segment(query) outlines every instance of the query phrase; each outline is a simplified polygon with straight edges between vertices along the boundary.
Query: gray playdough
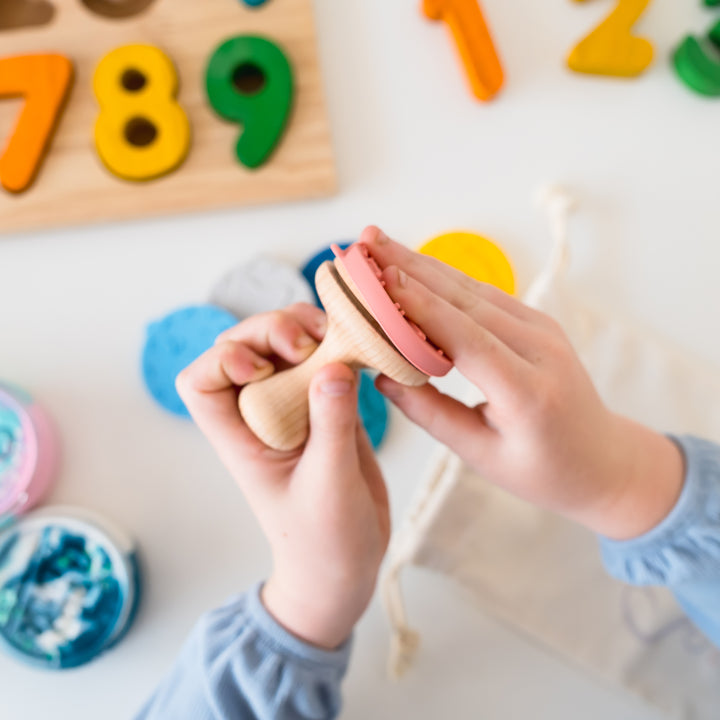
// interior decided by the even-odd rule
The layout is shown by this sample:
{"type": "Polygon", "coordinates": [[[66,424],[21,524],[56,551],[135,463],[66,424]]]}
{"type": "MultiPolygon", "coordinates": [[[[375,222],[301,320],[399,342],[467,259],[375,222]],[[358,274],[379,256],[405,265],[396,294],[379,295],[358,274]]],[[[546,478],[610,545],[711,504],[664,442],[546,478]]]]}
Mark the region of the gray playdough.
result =
{"type": "Polygon", "coordinates": [[[297,302],[315,303],[313,292],[299,270],[290,264],[265,256],[259,256],[229,271],[217,284],[210,295],[210,302],[228,310],[240,319],[259,313],[280,309],[297,302]]]}

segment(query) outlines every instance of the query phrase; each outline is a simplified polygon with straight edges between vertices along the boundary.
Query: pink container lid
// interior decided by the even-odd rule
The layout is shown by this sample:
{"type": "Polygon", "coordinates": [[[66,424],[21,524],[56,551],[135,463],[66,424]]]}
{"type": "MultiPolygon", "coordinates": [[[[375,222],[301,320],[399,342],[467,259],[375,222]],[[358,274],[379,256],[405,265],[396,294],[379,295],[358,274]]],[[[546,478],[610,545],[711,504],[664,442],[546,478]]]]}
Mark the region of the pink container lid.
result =
{"type": "Polygon", "coordinates": [[[49,488],[55,473],[58,457],[57,441],[53,427],[46,413],[23,391],[6,385],[0,385],[0,524],[12,517],[19,515],[36,505],[49,488]]]}

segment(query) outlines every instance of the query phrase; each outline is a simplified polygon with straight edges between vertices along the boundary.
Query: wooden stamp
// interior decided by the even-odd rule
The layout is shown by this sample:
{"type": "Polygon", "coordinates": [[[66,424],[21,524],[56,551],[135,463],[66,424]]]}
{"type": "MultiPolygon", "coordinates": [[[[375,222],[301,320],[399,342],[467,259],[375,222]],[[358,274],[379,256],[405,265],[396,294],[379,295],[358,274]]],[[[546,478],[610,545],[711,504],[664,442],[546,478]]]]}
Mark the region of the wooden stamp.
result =
{"type": "Polygon", "coordinates": [[[322,367],[333,362],[342,362],[354,369],[371,368],[405,385],[418,386],[427,382],[429,374],[443,375],[453,367],[451,361],[427,340],[420,330],[406,319],[403,312],[386,293],[379,277],[380,273],[364,245],[356,244],[344,251],[334,246],[337,257],[335,262],[326,261],[317,271],[316,286],[327,313],[328,329],[325,338],[313,355],[300,365],[243,388],[239,398],[240,411],[251,430],[266,444],[278,450],[288,451],[299,447],[306,439],[309,431],[308,410],[308,389],[313,376],[322,367]]]}

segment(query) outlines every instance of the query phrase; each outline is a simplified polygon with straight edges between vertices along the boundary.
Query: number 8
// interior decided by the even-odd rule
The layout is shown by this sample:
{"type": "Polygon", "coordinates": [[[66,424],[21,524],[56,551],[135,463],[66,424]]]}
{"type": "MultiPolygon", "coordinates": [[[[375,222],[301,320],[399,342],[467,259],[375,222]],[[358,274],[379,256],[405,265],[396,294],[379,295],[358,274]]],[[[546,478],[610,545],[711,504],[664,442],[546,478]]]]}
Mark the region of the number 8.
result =
{"type": "Polygon", "coordinates": [[[95,72],[94,89],[101,108],[95,127],[96,148],[101,159],[111,172],[124,179],[134,181],[148,180],[171,172],[184,161],[190,147],[190,127],[186,114],[175,100],[178,82],[176,71],[170,59],[158,48],[147,45],[129,45],[115,49],[102,59],[95,72]]]}

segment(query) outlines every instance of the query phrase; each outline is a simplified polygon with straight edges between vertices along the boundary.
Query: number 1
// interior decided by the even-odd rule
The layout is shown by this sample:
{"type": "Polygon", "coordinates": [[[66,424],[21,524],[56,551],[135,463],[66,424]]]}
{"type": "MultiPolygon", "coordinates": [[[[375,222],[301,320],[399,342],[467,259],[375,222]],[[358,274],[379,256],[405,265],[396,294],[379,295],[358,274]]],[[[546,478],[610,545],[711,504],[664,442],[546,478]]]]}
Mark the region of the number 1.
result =
{"type": "Polygon", "coordinates": [[[488,101],[500,90],[504,81],[503,70],[491,36],[477,0],[423,0],[423,12],[430,20],[444,20],[451,29],[474,94],[479,100],[488,101]]]}
{"type": "Polygon", "coordinates": [[[40,54],[36,55],[15,56],[0,59],[0,98],[21,96],[25,98],[25,103],[13,132],[0,159],[0,183],[7,191],[21,193],[30,186],[39,169],[71,87],[73,78],[73,65],[69,59],[60,55],[40,54]]]}
{"type": "MultiPolygon", "coordinates": [[[[648,40],[632,35],[632,28],[646,10],[651,0],[617,0],[617,6],[605,20],[572,50],[567,62],[569,67],[576,72],[625,77],[639,76],[651,63],[653,58],[653,46],[648,40]]],[[[586,0],[574,0],[579,3],[586,0]]]]}

